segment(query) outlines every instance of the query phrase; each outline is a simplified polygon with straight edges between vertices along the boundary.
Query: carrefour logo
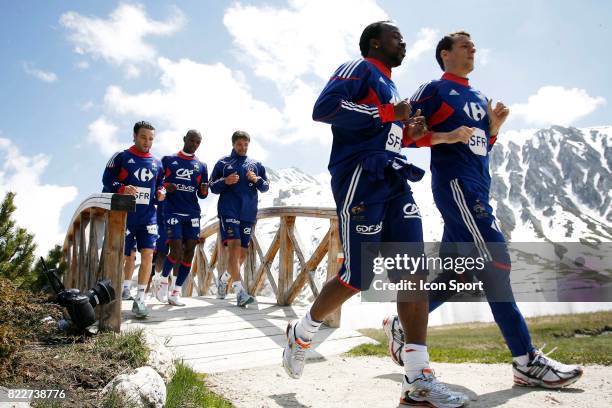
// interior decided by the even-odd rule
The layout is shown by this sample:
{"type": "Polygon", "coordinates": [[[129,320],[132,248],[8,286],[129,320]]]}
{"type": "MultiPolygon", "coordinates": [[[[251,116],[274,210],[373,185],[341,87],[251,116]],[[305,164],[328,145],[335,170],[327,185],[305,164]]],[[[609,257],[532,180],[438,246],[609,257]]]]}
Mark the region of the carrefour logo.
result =
{"type": "Polygon", "coordinates": [[[139,180],[143,182],[147,182],[153,179],[154,175],[152,171],[148,168],[139,168],[133,173],[135,177],[139,180]]]}

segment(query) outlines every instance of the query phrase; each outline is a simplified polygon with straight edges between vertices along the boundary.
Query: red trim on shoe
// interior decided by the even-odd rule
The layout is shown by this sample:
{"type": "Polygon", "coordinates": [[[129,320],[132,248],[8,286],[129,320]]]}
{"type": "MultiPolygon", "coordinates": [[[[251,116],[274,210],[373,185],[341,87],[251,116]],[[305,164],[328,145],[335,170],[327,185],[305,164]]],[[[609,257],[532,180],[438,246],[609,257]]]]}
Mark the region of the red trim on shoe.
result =
{"type": "Polygon", "coordinates": [[[301,348],[305,348],[306,349],[311,347],[311,343],[307,343],[301,340],[300,338],[296,337],[295,336],[295,341],[301,348]]]}

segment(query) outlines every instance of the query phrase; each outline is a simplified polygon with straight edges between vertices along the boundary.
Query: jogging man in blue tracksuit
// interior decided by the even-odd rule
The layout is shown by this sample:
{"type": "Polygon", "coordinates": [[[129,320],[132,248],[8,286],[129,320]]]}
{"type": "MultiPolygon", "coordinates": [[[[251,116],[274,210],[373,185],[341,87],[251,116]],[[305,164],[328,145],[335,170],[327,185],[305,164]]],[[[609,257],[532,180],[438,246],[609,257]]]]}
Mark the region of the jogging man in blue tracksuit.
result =
{"type": "MultiPolygon", "coordinates": [[[[423,84],[410,100],[414,109],[421,109],[430,132],[417,141],[406,139],[403,144],[410,147],[431,146],[432,189],[435,203],[442,215],[444,222],[441,253],[451,254],[465,245],[455,243],[473,243],[472,255],[484,259],[486,267],[475,275],[481,280],[495,320],[512,354],[514,381],[519,385],[558,388],[574,383],[583,373],[579,366],[562,364],[546,356],[532,345],[527,325],[513,298],[509,275],[511,264],[505,240],[489,203],[489,195],[491,179],[489,172],[489,153],[509,112],[506,106],[499,102],[493,107],[491,101],[480,92],[470,86],[467,76],[474,68],[475,47],[468,33],[461,31],[444,36],[437,45],[436,59],[444,73],[440,79],[423,84]],[[469,137],[460,142],[449,143],[445,133],[458,127],[469,133],[469,137]]],[[[386,319],[384,327],[389,337],[390,347],[395,348],[403,340],[397,318],[386,319]]],[[[429,310],[434,310],[452,296],[453,292],[430,292],[429,310]]],[[[451,271],[446,271],[435,280],[440,281],[466,278],[451,271]]]]}
{"type": "Polygon", "coordinates": [[[164,171],[164,186],[167,191],[167,195],[164,211],[165,229],[170,248],[170,252],[164,261],[163,270],[160,279],[156,282],[155,295],[160,302],[167,302],[174,306],[185,306],[179,299],[182,286],[189,274],[196,244],[200,233],[200,221],[201,211],[198,199],[205,199],[208,194],[208,173],[206,164],[201,161],[194,155],[203,140],[199,131],[192,129],[187,132],[183,139],[184,144],[182,150],[175,154],[162,157],[162,164],[164,171]],[[169,285],[168,278],[173,271],[171,284],[169,285]]]}
{"type": "Polygon", "coordinates": [[[131,310],[138,317],[145,317],[149,314],[145,304],[145,289],[151,271],[153,252],[158,235],[155,204],[164,200],[166,191],[163,185],[163,175],[161,162],[149,152],[154,140],[154,128],[149,122],[139,122],[134,125],[133,133],[134,145],[128,149],[115,153],[108,162],[103,177],[103,192],[135,195],[136,199],[136,211],[128,214],[127,220],[126,253],[134,247],[134,240],[141,255],[141,263],[138,276],[138,291],[131,310]]]}
{"type": "MultiPolygon", "coordinates": [[[[332,190],[336,204],[339,222],[339,233],[344,253],[344,261],[337,277],[327,282],[308,313],[300,320],[291,321],[287,328],[288,343],[283,354],[283,364],[290,377],[299,378],[303,371],[305,354],[324,318],[359,291],[368,289],[374,277],[372,258],[377,252],[378,244],[386,242],[411,242],[421,247],[414,256],[419,256],[423,249],[423,237],[420,213],[407,181],[419,181],[425,172],[407,163],[400,153],[402,137],[419,133],[410,120],[411,109],[408,101],[401,99],[391,77],[391,70],[401,64],[406,52],[406,45],[397,26],[387,21],[372,23],[362,32],[359,45],[363,58],[345,63],[334,72],[315,104],[313,112],[313,120],[331,124],[333,139],[329,165],[332,190]]],[[[403,352],[406,371],[402,387],[401,403],[453,407],[461,406],[468,400],[465,395],[450,390],[436,379],[429,365],[426,343],[427,323],[427,297],[411,302],[399,302],[402,292],[398,292],[398,312],[403,323],[414,330],[410,332],[403,352]]],[[[420,277],[428,271],[420,270],[420,277]]]]}
{"type": "Polygon", "coordinates": [[[258,192],[266,192],[269,188],[269,182],[266,175],[265,167],[258,161],[247,157],[247,153],[250,140],[249,133],[242,131],[235,131],[232,136],[232,144],[233,148],[231,154],[220,159],[213,168],[210,180],[210,189],[214,194],[219,194],[218,209],[218,215],[220,222],[220,233],[223,244],[229,248],[228,271],[219,277],[218,290],[218,298],[225,299],[228,279],[232,278],[232,287],[237,295],[237,305],[242,307],[254,302],[254,298],[248,294],[242,283],[240,268],[246,258],[246,253],[256,220],[258,199],[258,192]]]}

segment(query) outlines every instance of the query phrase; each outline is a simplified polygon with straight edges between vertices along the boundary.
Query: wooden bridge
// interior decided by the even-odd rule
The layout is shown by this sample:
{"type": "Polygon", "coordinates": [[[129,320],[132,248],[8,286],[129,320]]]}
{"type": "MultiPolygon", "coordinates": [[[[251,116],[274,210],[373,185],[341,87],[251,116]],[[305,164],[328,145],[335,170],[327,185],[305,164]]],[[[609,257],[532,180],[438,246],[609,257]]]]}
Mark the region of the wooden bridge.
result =
{"type": "MultiPolygon", "coordinates": [[[[131,302],[121,302],[120,297],[123,279],[123,253],[127,214],[135,209],[134,196],[101,193],[90,196],[78,207],[71,220],[63,246],[63,255],[68,267],[63,279],[65,286],[86,290],[100,279],[111,279],[118,299],[108,305],[99,307],[97,311],[101,327],[116,331],[137,327],[144,327],[167,339],[169,346],[177,358],[182,358],[200,372],[216,372],[279,363],[281,350],[285,344],[285,331],[287,320],[305,315],[308,305],[295,301],[307,286],[315,297],[324,283],[317,281],[315,270],[326,259],[326,280],[334,277],[340,268],[342,255],[335,209],[310,207],[276,207],[259,209],[258,220],[279,218],[278,227],[268,248],[262,248],[255,229],[247,253],[247,257],[242,273],[246,289],[252,296],[258,296],[258,303],[245,309],[236,307],[232,294],[225,300],[217,300],[211,291],[217,278],[226,270],[228,253],[218,237],[218,221],[211,222],[202,228],[188,281],[183,286],[184,307],[174,307],[148,299],[147,304],[152,312],[147,320],[134,320],[130,312],[131,302]],[[310,255],[301,248],[297,238],[295,223],[297,217],[329,219],[329,228],[310,255]],[[278,254],[278,276],[276,280],[271,267],[278,254]],[[272,292],[260,297],[265,282],[272,292]]],[[[340,328],[341,311],[337,310],[328,319],[315,340],[311,358],[342,353],[357,345],[372,341],[357,332],[340,328]]]]}

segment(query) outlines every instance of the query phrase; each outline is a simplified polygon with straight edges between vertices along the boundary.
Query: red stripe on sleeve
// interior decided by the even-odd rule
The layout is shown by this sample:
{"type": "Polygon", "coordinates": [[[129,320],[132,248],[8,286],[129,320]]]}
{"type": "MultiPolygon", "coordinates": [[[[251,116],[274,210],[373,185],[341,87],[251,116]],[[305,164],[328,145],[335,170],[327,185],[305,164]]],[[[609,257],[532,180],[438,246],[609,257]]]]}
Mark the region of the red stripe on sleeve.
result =
{"type": "Polygon", "coordinates": [[[443,102],[439,109],[432,115],[430,117],[427,122],[428,127],[434,126],[443,122],[447,119],[453,114],[454,110],[452,107],[445,102],[443,102]]]}
{"type": "Polygon", "coordinates": [[[124,168],[122,167],[118,176],[117,180],[121,182],[121,181],[125,180],[128,176],[128,171],[124,168]]]}

